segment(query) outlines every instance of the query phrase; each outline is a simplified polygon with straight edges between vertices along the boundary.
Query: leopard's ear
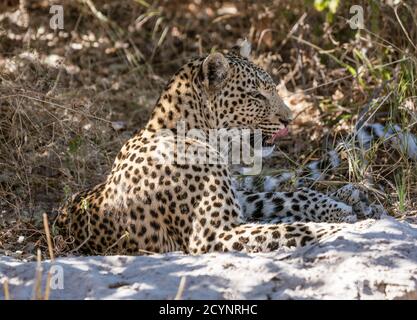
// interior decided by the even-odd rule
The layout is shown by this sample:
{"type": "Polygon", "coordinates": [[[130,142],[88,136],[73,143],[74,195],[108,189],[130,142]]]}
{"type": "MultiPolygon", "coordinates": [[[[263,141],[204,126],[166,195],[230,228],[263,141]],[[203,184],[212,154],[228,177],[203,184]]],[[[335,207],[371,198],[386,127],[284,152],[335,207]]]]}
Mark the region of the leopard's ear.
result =
{"type": "Polygon", "coordinates": [[[213,92],[219,90],[225,82],[228,76],[230,67],[228,62],[224,55],[220,53],[216,52],[210,54],[204,61],[202,65],[203,84],[209,92],[213,92]]]}

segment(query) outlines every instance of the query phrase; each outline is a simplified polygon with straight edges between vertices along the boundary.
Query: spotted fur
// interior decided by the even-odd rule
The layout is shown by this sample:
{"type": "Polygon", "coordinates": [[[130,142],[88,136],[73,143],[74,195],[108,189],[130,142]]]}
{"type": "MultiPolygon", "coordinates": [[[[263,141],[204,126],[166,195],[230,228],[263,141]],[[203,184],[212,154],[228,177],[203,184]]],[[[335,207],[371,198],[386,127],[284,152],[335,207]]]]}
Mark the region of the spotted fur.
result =
{"type": "MultiPolygon", "coordinates": [[[[278,95],[273,81],[267,73],[244,57],[237,54],[212,53],[208,56],[191,60],[174,75],[160,95],[150,119],[146,126],[126,142],[118,154],[110,173],[104,182],[88,190],[75,194],[69,202],[64,205],[58,218],[58,225],[66,232],[73,236],[78,249],[91,254],[138,254],[142,252],[158,252],[181,251],[194,254],[216,251],[269,251],[284,247],[303,246],[317,241],[340,230],[345,222],[356,222],[356,215],[351,204],[332,198],[304,188],[294,193],[261,193],[239,192],[233,188],[228,164],[213,164],[183,163],[176,158],[178,147],[178,136],[175,132],[177,122],[184,121],[186,131],[197,128],[206,131],[216,128],[240,128],[261,129],[264,136],[270,136],[276,131],[285,127],[292,118],[291,112],[278,95]],[[161,156],[174,156],[175,162],[163,163],[154,160],[161,156]],[[172,129],[174,136],[160,136],[161,129],[172,129]]],[[[201,142],[187,138],[182,142],[188,149],[201,142]]]]}

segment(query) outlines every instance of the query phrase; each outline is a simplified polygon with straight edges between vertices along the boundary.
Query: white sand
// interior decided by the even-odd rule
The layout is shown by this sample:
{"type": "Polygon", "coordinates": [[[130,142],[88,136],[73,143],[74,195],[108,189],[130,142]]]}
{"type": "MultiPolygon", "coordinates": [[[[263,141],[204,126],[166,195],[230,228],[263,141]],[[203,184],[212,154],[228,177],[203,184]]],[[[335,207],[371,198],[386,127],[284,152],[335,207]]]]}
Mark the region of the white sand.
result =
{"type": "MultiPolygon", "coordinates": [[[[188,256],[180,253],[146,256],[75,257],[58,259],[55,264],[63,267],[64,274],[63,289],[55,289],[51,291],[51,299],[171,299],[176,295],[181,277],[187,277],[182,299],[396,299],[417,299],[417,225],[398,221],[392,218],[385,218],[381,220],[367,220],[353,224],[350,228],[321,244],[287,253],[279,252],[256,254],[229,253],[188,256]]],[[[35,271],[35,262],[22,262],[3,255],[0,259],[0,280],[8,279],[11,299],[28,299],[32,297],[35,271]]],[[[43,262],[44,276],[49,268],[49,262],[43,262]]],[[[0,299],[5,298],[1,289],[0,299]]]]}

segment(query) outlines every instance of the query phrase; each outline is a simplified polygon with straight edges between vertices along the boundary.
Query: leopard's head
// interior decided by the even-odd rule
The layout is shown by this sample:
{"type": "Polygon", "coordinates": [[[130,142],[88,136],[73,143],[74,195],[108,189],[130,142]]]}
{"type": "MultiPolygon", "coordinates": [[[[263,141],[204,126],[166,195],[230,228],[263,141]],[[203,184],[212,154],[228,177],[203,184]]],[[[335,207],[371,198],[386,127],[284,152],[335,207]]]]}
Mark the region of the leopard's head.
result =
{"type": "Polygon", "coordinates": [[[200,72],[200,78],[210,110],[216,121],[216,128],[236,128],[261,129],[264,145],[272,144],[276,138],[288,134],[287,126],[292,119],[292,114],[290,109],[278,95],[275,83],[269,74],[249,60],[250,46],[246,41],[240,47],[240,52],[224,54],[217,52],[209,54],[202,62],[200,72]]]}

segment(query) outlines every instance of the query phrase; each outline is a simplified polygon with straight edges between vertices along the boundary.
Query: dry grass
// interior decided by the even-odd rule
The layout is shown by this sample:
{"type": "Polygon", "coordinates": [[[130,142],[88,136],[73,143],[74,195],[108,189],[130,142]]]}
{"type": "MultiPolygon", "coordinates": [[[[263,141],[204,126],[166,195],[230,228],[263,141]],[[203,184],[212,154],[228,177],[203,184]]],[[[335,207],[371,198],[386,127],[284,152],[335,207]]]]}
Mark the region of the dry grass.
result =
{"type": "MultiPolygon", "coordinates": [[[[254,2],[156,1],[69,1],[65,3],[65,30],[55,32],[49,28],[49,6],[59,1],[18,1],[10,0],[0,6],[0,252],[28,259],[36,259],[36,249],[40,248],[44,257],[63,254],[68,251],[68,239],[57,237],[52,227],[50,238],[44,230],[42,214],[46,212],[50,218],[65,198],[75,191],[91,186],[103,180],[123,142],[145,123],[151,109],[168,77],[189,58],[215,48],[231,48],[237,39],[247,37],[253,44],[255,61],[268,70],[277,82],[285,85],[284,98],[294,109],[297,117],[291,138],[282,141],[281,150],[286,155],[267,164],[276,172],[279,168],[294,169],[320,157],[326,147],[332,145],[352,131],[362,110],[366,118],[372,115],[382,123],[398,123],[408,131],[416,133],[417,109],[417,62],[416,58],[417,28],[416,7],[407,2],[395,8],[382,1],[354,1],[365,8],[365,29],[358,32],[349,28],[346,23],[351,3],[344,0],[330,21],[326,19],[327,12],[314,11],[311,1],[260,1],[254,2]]],[[[348,181],[363,185],[396,216],[416,214],[417,178],[416,164],[403,155],[382,142],[365,155],[368,164],[362,165],[356,149],[347,149],[342,152],[343,164],[338,172],[318,188],[331,189],[348,181]],[[371,178],[373,185],[365,183],[371,178]]]]}

